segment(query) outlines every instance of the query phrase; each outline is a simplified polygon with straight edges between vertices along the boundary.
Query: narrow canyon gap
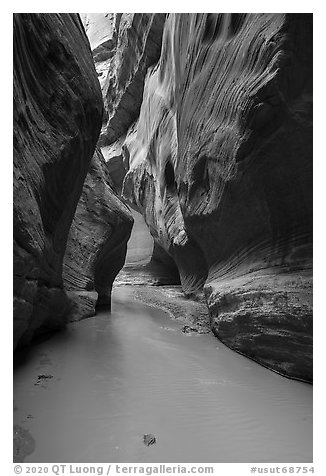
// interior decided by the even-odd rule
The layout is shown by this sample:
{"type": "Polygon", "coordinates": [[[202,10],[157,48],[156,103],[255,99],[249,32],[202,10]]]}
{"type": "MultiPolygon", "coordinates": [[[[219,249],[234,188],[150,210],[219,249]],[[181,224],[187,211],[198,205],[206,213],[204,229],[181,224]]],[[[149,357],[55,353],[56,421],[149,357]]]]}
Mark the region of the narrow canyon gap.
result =
{"type": "Polygon", "coordinates": [[[139,216],[133,213],[135,222],[125,265],[113,284],[111,313],[99,312],[94,318],[72,323],[62,332],[33,347],[26,360],[23,354],[15,370],[14,391],[16,408],[14,422],[28,431],[35,441],[34,451],[25,457],[26,463],[55,461],[65,463],[76,460],[80,463],[101,462],[157,463],[204,462],[288,462],[305,463],[312,460],[312,387],[308,384],[287,379],[232,351],[211,334],[208,327],[196,325],[200,311],[207,319],[207,309],[204,303],[194,311],[180,291],[180,286],[154,285],[154,278],[146,264],[150,259],[152,243],[139,216]],[[149,448],[143,444],[143,435],[154,434],[157,442],[149,448]]]}
{"type": "Polygon", "coordinates": [[[304,382],[312,382],[312,14],[168,14],[156,13],[36,14],[14,14],[14,344],[16,364],[14,378],[14,461],[100,461],[109,460],[146,462],[192,460],[217,462],[256,461],[312,461],[312,388],[304,382]],[[141,440],[145,433],[156,434],[157,443],[148,449],[141,440]],[[53,431],[44,439],[47,418],[53,431]]]}

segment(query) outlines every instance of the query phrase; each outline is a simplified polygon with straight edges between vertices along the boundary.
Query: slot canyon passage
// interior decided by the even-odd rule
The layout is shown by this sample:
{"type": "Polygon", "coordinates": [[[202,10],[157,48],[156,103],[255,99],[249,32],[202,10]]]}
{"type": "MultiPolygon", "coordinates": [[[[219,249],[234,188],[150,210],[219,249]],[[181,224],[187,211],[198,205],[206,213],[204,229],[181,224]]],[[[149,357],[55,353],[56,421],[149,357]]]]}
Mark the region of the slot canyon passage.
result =
{"type": "Polygon", "coordinates": [[[40,462],[208,462],[215,463],[252,462],[312,462],[312,14],[114,13],[78,14],[14,13],[14,354],[14,462],[40,462]]]}

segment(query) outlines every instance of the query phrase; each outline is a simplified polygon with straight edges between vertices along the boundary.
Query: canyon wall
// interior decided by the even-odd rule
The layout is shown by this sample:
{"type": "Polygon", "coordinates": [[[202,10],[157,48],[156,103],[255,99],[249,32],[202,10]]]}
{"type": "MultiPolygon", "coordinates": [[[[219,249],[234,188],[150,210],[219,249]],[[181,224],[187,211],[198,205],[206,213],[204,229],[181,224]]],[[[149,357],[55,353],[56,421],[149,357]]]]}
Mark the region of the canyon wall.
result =
{"type": "MultiPolygon", "coordinates": [[[[106,169],[109,173],[112,189],[122,198],[122,187],[125,175],[129,167],[127,142],[131,137],[136,118],[138,118],[142,101],[146,75],[149,67],[157,63],[160,56],[164,24],[166,15],[158,13],[125,13],[121,14],[107,13],[83,13],[81,17],[91,46],[98,76],[101,85],[105,112],[103,118],[102,128],[98,144],[106,162],[106,169]]],[[[167,253],[156,242],[151,261],[139,276],[139,283],[142,278],[148,283],[156,284],[179,283],[179,277],[176,265],[167,253]]],[[[134,210],[138,211],[138,207],[129,203],[134,210]]],[[[126,279],[126,276],[121,276],[120,281],[126,279]]],[[[129,262],[127,268],[133,267],[129,262]]],[[[126,268],[124,274],[129,274],[126,268]]]]}
{"type": "Polygon", "coordinates": [[[98,76],[101,86],[104,103],[104,112],[102,128],[99,145],[103,147],[111,144],[125,134],[133,122],[137,119],[142,101],[142,92],[148,67],[157,62],[160,54],[162,36],[165,18],[165,14],[157,13],[145,13],[101,14],[96,13],[81,15],[91,46],[98,76]]]}
{"type": "Polygon", "coordinates": [[[64,261],[63,273],[64,285],[71,302],[69,320],[76,320],[95,315],[95,310],[100,307],[110,309],[112,284],[116,276],[125,263],[127,244],[133,224],[133,219],[128,209],[112,189],[112,183],[103,157],[99,149],[96,149],[88,172],[70,231],[64,261]]]}
{"type": "MultiPolygon", "coordinates": [[[[126,130],[126,125],[135,119],[137,107],[117,127],[106,120],[113,111],[107,106],[106,118],[101,135],[101,146],[109,168],[112,161],[117,183],[125,199],[142,214],[157,245],[172,257],[179,270],[182,287],[187,296],[193,296],[204,291],[210,315],[213,332],[229,347],[284,375],[308,381],[312,381],[312,14],[169,14],[165,21],[160,57],[157,63],[148,67],[144,85],[138,92],[142,101],[138,119],[126,130]]],[[[110,97],[122,97],[117,79],[120,71],[133,78],[135,61],[134,48],[127,43],[123,57],[124,69],[116,50],[111,49],[110,64],[116,65],[108,70],[110,97]]],[[[119,34],[123,38],[128,37],[120,27],[119,34]]],[[[102,69],[95,56],[97,70],[102,69]]]]}
{"type": "Polygon", "coordinates": [[[58,328],[64,324],[70,305],[62,284],[62,266],[69,230],[100,131],[103,107],[100,88],[96,75],[88,40],[78,14],[14,14],[14,239],[14,347],[28,343],[36,333],[58,328]]]}

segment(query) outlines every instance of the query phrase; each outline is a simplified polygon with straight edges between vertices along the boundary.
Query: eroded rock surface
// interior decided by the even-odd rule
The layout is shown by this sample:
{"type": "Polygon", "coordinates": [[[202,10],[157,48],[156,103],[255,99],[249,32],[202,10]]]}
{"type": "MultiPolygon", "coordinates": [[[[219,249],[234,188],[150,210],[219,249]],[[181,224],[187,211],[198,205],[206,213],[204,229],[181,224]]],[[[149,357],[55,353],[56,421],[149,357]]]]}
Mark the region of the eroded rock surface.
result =
{"type": "Polygon", "coordinates": [[[148,70],[138,122],[129,132],[122,147],[122,155],[129,168],[123,184],[123,196],[142,213],[154,239],[174,260],[178,267],[183,288],[187,295],[195,294],[204,289],[211,317],[212,329],[220,339],[232,348],[285,375],[312,381],[312,70],[312,14],[170,14],[166,20],[159,62],[148,70]]]}
{"type": "Polygon", "coordinates": [[[102,99],[89,45],[83,26],[77,14],[14,14],[14,345],[28,343],[35,333],[62,326],[69,307],[67,297],[62,284],[62,264],[69,230],[101,127],[102,111],[102,99]]]}
{"type": "Polygon", "coordinates": [[[133,224],[133,219],[128,209],[112,190],[110,177],[103,157],[100,150],[96,149],[91,164],[76,211],[69,235],[64,262],[63,276],[65,288],[71,300],[71,307],[69,315],[69,320],[77,320],[94,315],[96,306],[103,306],[110,307],[112,283],[125,262],[127,244],[133,224]]]}
{"type": "Polygon", "coordinates": [[[132,216],[134,220],[134,224],[127,247],[127,253],[124,267],[120,272],[115,281],[115,286],[122,286],[126,285],[137,286],[163,286],[176,284],[180,284],[178,270],[172,258],[161,248],[155,243],[141,214],[131,209],[132,216]]]}
{"type": "Polygon", "coordinates": [[[163,29],[166,14],[158,13],[125,13],[119,14],[105,13],[96,13],[94,14],[83,14],[82,18],[91,46],[102,91],[104,103],[104,115],[101,135],[99,143],[101,147],[111,144],[127,131],[131,125],[138,117],[141,104],[145,77],[149,66],[157,62],[160,54],[163,29]]]}

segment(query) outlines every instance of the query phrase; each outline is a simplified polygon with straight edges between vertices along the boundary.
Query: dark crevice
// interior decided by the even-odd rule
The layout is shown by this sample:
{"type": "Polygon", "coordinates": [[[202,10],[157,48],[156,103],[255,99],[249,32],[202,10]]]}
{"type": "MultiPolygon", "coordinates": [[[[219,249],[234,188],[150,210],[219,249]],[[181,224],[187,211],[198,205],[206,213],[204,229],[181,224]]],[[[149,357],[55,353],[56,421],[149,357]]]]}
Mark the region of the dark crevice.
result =
{"type": "Polygon", "coordinates": [[[219,36],[222,30],[223,23],[223,19],[224,15],[223,14],[209,13],[207,16],[204,33],[203,38],[203,42],[206,43],[211,43],[216,40],[219,36]]]}
{"type": "Polygon", "coordinates": [[[229,36],[232,37],[236,35],[240,30],[246,18],[247,14],[241,13],[232,13],[230,16],[230,21],[228,29],[229,29],[229,36]]]}
{"type": "Polygon", "coordinates": [[[177,189],[177,185],[176,184],[174,170],[172,165],[170,161],[169,160],[166,164],[164,172],[164,176],[166,185],[166,188],[169,193],[175,193],[177,189]]]}

